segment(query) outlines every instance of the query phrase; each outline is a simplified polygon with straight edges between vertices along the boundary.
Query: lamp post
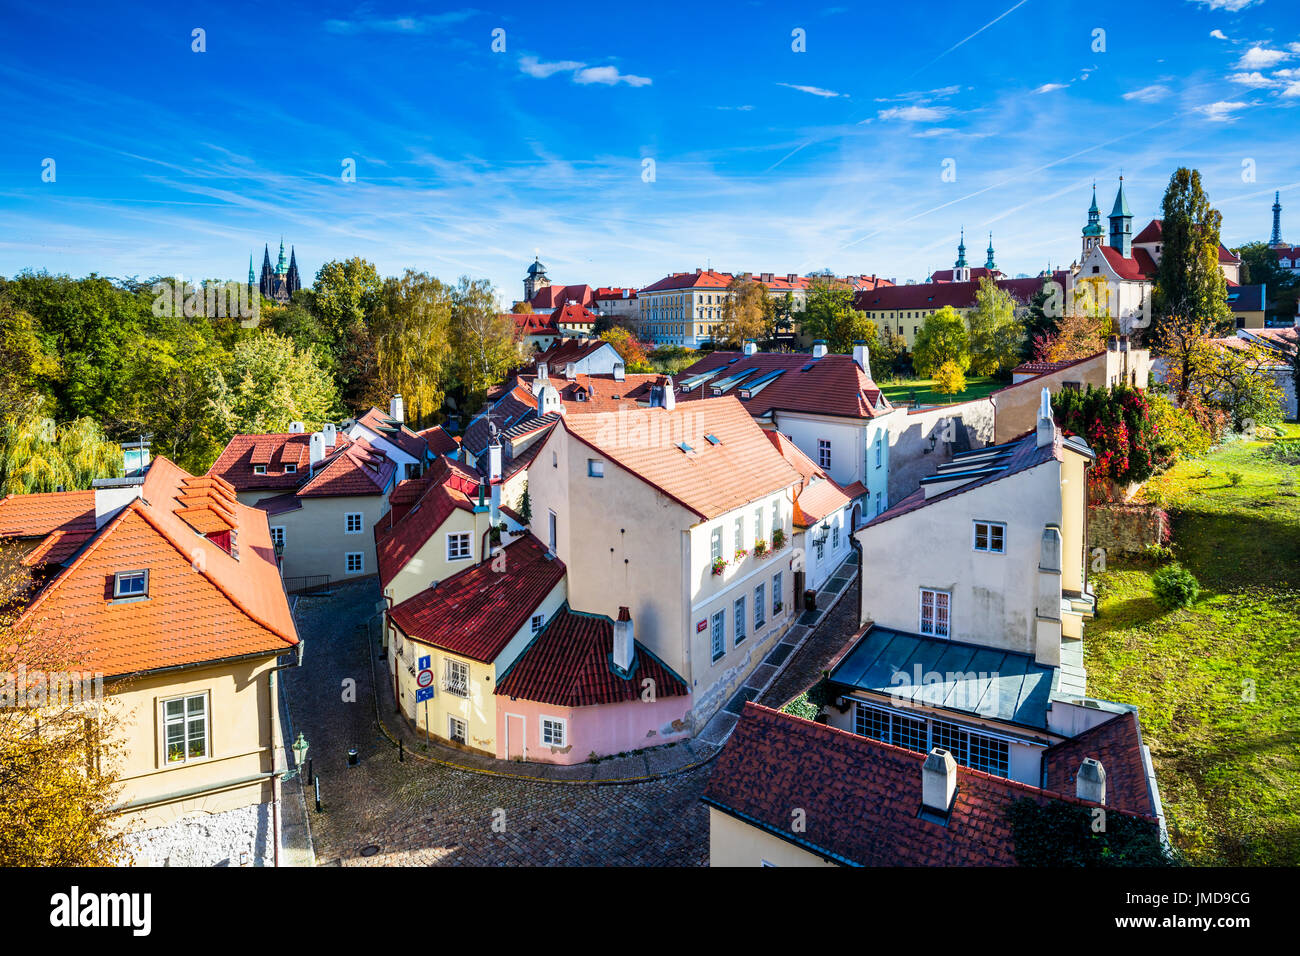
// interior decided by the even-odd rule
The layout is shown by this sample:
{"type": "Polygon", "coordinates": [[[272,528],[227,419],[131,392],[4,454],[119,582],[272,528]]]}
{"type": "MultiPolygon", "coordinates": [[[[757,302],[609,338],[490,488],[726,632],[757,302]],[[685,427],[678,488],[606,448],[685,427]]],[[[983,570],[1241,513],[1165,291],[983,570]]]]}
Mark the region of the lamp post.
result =
{"type": "Polygon", "coordinates": [[[296,766],[300,774],[306,760],[306,756],[309,748],[309,744],[302,733],[300,732],[291,748],[295,755],[296,766]]]}

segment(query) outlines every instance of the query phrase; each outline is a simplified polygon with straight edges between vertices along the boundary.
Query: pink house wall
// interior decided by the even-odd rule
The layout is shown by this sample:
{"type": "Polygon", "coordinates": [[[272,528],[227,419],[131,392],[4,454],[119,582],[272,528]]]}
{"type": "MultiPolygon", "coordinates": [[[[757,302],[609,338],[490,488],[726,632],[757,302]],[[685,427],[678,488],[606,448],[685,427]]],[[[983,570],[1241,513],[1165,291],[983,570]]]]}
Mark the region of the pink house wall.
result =
{"type": "Polygon", "coordinates": [[[507,720],[510,734],[518,735],[519,717],[524,717],[527,743],[526,759],[532,762],[574,764],[586,761],[592,752],[604,756],[660,745],[687,737],[686,717],[690,708],[690,698],[685,696],[659,699],[653,702],[633,701],[576,708],[562,707],[499,696],[496,703],[497,727],[497,758],[510,759],[507,749],[507,720]],[[566,720],[568,746],[562,751],[540,744],[541,716],[566,720]],[[675,721],[681,729],[675,732],[664,733],[675,721]]]}

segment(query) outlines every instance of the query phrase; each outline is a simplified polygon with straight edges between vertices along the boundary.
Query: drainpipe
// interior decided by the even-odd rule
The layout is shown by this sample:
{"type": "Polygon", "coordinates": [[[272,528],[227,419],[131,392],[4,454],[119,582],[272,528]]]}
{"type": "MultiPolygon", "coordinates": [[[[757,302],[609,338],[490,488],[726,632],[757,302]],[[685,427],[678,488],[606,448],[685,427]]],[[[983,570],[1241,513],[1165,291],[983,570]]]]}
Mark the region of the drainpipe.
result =
{"type": "Polygon", "coordinates": [[[304,645],[301,638],[294,650],[294,659],[292,663],[275,665],[268,670],[268,690],[271,719],[271,757],[272,809],[273,867],[280,868],[280,826],[279,811],[281,776],[279,768],[280,739],[279,704],[276,693],[278,685],[277,673],[288,668],[301,666],[304,645]]]}

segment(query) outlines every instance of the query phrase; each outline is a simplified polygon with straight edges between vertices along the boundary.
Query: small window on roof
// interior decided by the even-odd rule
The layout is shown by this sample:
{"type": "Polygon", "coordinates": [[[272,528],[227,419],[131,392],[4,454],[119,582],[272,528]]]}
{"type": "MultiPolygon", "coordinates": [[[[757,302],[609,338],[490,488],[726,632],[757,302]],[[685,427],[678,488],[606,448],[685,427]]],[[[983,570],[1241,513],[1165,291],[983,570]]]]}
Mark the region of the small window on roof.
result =
{"type": "Polygon", "coordinates": [[[712,434],[707,434],[706,438],[711,444],[716,445],[720,445],[721,441],[716,436],[712,434]]]}
{"type": "Polygon", "coordinates": [[[678,446],[680,450],[687,454],[691,454],[694,453],[694,449],[690,445],[685,442],[681,442],[678,446]]]}
{"type": "Polygon", "coordinates": [[[297,467],[296,463],[286,463],[284,466],[285,473],[296,473],[297,467]]]}
{"type": "Polygon", "coordinates": [[[253,466],[253,470],[254,474],[261,475],[266,474],[266,466],[263,464],[258,464],[253,466]]]}
{"type": "Polygon", "coordinates": [[[114,599],[148,597],[148,589],[149,571],[145,569],[119,572],[114,575],[114,599]]]}

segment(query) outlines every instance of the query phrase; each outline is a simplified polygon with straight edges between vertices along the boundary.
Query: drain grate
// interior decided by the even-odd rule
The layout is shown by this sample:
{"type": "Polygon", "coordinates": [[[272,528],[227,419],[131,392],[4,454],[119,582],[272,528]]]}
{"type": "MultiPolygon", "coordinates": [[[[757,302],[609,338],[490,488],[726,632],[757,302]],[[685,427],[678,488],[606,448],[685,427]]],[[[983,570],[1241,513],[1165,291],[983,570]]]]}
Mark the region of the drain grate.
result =
{"type": "Polygon", "coordinates": [[[380,846],[372,844],[366,846],[361,849],[360,853],[362,857],[371,857],[377,855],[380,851],[380,846]]]}

